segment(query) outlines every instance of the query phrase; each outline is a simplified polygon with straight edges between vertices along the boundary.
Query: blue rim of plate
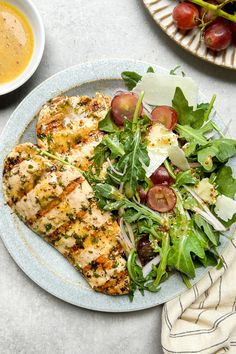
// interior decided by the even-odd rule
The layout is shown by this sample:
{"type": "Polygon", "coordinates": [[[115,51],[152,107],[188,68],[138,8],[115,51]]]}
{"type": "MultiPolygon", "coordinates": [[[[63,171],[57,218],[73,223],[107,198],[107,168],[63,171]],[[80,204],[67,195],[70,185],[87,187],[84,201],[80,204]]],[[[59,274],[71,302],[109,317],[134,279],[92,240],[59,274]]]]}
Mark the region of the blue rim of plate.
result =
{"type": "MultiPolygon", "coordinates": [[[[126,312],[142,310],[162,304],[185,292],[186,288],[178,274],[171,275],[161,286],[160,293],[152,293],[146,292],[144,296],[137,292],[132,303],[127,296],[121,296],[115,297],[97,293],[89,287],[78,272],[69,264],[65,258],[24,225],[6,204],[1,187],[0,192],[0,206],[1,210],[0,233],[3,243],[14,260],[27,276],[46,291],[64,301],[80,307],[92,310],[106,312],[126,312]],[[63,276],[54,264],[64,265],[67,272],[72,274],[72,278],[68,278],[63,270],[63,276]]],[[[42,105],[51,98],[89,82],[119,79],[122,71],[129,70],[144,73],[150,64],[141,61],[114,59],[86,63],[71,67],[56,74],[45,81],[33,90],[19,105],[12,114],[1,135],[0,154],[0,167],[1,171],[0,182],[2,187],[2,175],[4,158],[19,141],[23,133],[38,112],[42,105]]],[[[196,272],[196,277],[191,281],[192,285],[196,284],[211,268],[198,268],[196,272]]],[[[165,73],[169,71],[153,64],[153,68],[158,72],[165,73]]],[[[222,239],[222,243],[219,249],[221,253],[227,243],[227,239],[222,239]]],[[[217,123],[224,126],[218,117],[217,123]]],[[[200,99],[204,97],[199,94],[200,99]]]]}

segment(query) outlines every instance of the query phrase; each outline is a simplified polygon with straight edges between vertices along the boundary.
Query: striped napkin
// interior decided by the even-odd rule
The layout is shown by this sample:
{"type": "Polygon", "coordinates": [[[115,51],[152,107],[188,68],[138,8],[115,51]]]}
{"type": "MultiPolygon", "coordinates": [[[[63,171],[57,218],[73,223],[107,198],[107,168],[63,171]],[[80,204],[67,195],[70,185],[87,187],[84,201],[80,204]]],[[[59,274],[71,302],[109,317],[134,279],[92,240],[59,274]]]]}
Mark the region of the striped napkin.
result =
{"type": "Polygon", "coordinates": [[[203,354],[236,353],[236,240],[231,240],[223,253],[224,266],[221,270],[214,269],[210,270],[199,283],[180,296],[165,304],[162,313],[162,347],[165,354],[174,353],[179,354],[198,353],[203,354]]]}

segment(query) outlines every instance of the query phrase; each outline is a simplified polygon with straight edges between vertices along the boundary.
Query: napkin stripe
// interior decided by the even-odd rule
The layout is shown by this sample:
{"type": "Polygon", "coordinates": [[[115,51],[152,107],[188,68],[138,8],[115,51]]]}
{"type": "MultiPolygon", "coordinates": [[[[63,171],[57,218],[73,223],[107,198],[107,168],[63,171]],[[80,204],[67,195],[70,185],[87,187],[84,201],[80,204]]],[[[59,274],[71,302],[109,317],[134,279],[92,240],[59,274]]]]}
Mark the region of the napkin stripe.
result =
{"type": "Polygon", "coordinates": [[[207,334],[212,333],[218,328],[219,324],[231,316],[235,314],[234,312],[230,311],[230,312],[225,314],[217,319],[213,324],[213,326],[209,329],[205,329],[186,331],[178,333],[170,333],[170,337],[176,338],[177,337],[183,337],[202,334],[207,334]]]}
{"type": "Polygon", "coordinates": [[[232,307],[232,311],[236,311],[236,296],[232,307]]]}
{"type": "Polygon", "coordinates": [[[172,325],[169,319],[167,310],[165,306],[164,307],[164,311],[165,317],[164,315],[165,321],[170,331],[172,329],[172,325]]]}
{"type": "Polygon", "coordinates": [[[205,302],[208,296],[208,291],[207,289],[204,293],[205,297],[205,298],[201,303],[200,302],[199,309],[203,309],[205,302]]]}
{"type": "Polygon", "coordinates": [[[181,294],[179,297],[179,302],[181,310],[181,314],[180,317],[182,315],[184,311],[183,306],[181,300],[181,294]]]}
{"type": "Polygon", "coordinates": [[[228,265],[223,255],[221,255],[221,257],[223,261],[223,265],[226,271],[227,268],[228,270],[228,265]]]}
{"type": "Polygon", "coordinates": [[[213,281],[210,271],[208,271],[208,273],[211,283],[211,287],[213,285],[213,281]]]}
{"type": "Polygon", "coordinates": [[[220,304],[221,298],[221,294],[222,280],[222,276],[218,279],[220,279],[219,290],[219,299],[217,304],[215,308],[215,310],[217,310],[220,304]]]}
{"type": "Polygon", "coordinates": [[[193,289],[195,297],[195,301],[196,300],[198,296],[196,288],[196,285],[193,285],[192,289],[193,289]]]}
{"type": "Polygon", "coordinates": [[[199,320],[201,315],[209,309],[204,309],[204,310],[200,312],[195,322],[195,324],[197,324],[199,320]]]}
{"type": "Polygon", "coordinates": [[[226,338],[226,339],[222,341],[205,348],[195,351],[175,351],[169,350],[163,346],[162,347],[166,352],[176,354],[185,354],[200,353],[205,351],[209,349],[211,349],[224,343],[228,341],[229,339],[229,337],[226,338]]]}

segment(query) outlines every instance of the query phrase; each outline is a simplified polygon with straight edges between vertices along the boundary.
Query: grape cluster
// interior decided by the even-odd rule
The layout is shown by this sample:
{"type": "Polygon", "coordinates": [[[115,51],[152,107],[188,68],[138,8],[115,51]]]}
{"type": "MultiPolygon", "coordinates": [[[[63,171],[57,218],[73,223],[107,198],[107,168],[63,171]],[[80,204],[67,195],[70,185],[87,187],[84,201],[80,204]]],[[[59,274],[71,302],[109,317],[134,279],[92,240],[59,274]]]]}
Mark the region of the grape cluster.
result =
{"type": "MultiPolygon", "coordinates": [[[[206,47],[214,51],[219,51],[224,50],[232,43],[236,45],[236,23],[224,17],[219,16],[219,11],[200,6],[195,3],[183,1],[176,6],[173,11],[173,19],[177,27],[181,30],[186,31],[198,27],[202,31],[203,37],[206,47]]],[[[209,1],[204,1],[204,3],[214,4],[213,8],[222,10],[226,16],[229,14],[229,19],[236,10],[236,2],[227,0],[211,0],[209,1]]]]}

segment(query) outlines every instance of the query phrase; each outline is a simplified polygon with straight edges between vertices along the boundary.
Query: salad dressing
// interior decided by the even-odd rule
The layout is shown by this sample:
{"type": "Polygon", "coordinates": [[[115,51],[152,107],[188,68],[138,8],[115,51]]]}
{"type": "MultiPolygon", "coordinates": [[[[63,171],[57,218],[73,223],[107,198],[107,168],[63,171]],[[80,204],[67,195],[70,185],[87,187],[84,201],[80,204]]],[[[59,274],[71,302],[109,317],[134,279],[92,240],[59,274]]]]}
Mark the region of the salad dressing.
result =
{"type": "Polygon", "coordinates": [[[0,84],[3,84],[12,80],[13,80],[22,73],[29,63],[34,49],[34,38],[32,30],[28,21],[24,15],[14,6],[4,1],[0,1],[0,84]]]}

